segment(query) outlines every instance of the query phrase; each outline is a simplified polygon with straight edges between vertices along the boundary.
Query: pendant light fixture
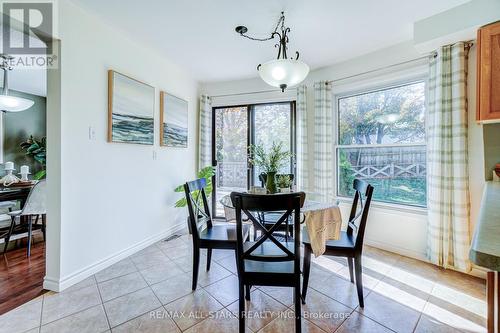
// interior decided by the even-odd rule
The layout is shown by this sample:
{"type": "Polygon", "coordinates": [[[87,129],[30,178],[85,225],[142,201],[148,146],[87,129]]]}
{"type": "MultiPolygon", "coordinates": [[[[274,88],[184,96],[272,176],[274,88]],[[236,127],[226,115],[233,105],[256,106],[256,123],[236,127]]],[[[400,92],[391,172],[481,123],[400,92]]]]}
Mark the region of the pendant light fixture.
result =
{"type": "Polygon", "coordinates": [[[307,64],[299,60],[299,52],[295,52],[295,58],[288,58],[287,53],[287,44],[289,41],[288,33],[290,32],[290,28],[285,26],[285,19],[284,12],[281,12],[281,16],[274,30],[269,38],[256,38],[246,35],[248,28],[244,26],[239,26],[235,28],[235,31],[242,36],[249,39],[257,41],[266,41],[271,40],[278,36],[280,42],[274,46],[278,48],[278,55],[276,59],[258,65],[257,67],[259,74],[263,81],[272,86],[279,87],[283,92],[287,87],[291,87],[296,85],[303,81],[307,76],[309,72],[309,68],[307,64]]]}
{"type": "Polygon", "coordinates": [[[15,96],[9,95],[9,86],[8,75],[9,71],[13,69],[9,63],[14,57],[7,55],[1,55],[2,61],[0,67],[4,72],[3,89],[0,95],[0,111],[7,112],[16,112],[23,111],[34,105],[34,101],[27,99],[15,96]]]}

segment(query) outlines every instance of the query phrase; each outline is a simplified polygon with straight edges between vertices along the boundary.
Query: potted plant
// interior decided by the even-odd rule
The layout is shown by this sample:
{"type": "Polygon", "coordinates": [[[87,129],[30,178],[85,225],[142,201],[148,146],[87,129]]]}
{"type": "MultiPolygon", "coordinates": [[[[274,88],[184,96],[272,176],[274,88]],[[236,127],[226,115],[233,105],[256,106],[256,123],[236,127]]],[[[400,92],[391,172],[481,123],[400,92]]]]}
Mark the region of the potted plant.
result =
{"type": "Polygon", "coordinates": [[[260,167],[266,174],[266,190],[270,193],[276,193],[276,174],[289,160],[292,156],[292,153],[283,149],[283,142],[278,143],[274,142],[273,143],[268,153],[263,145],[254,145],[250,146],[251,157],[250,162],[252,165],[260,167]]]}
{"type": "Polygon", "coordinates": [[[279,188],[281,193],[289,193],[291,190],[292,183],[291,178],[289,175],[278,175],[277,178],[277,184],[279,188]]]}
{"type": "MultiPolygon", "coordinates": [[[[198,171],[197,178],[203,178],[206,180],[206,184],[205,191],[207,198],[212,194],[212,178],[215,174],[215,168],[212,166],[207,166],[198,171]]],[[[184,194],[184,184],[183,184],[176,187],[174,191],[177,192],[183,193],[183,197],[178,200],[175,204],[175,207],[187,207],[187,202],[186,198],[184,194]]],[[[202,198],[195,191],[193,194],[193,198],[199,200],[198,204],[202,204],[201,203],[202,198]]],[[[191,233],[189,220],[189,216],[187,217],[189,232],[191,233]]]]}
{"type": "Polygon", "coordinates": [[[38,171],[33,177],[33,179],[38,180],[45,178],[46,174],[46,137],[43,137],[39,140],[35,139],[32,135],[27,140],[21,143],[20,146],[22,150],[26,150],[26,155],[31,157],[37,162],[41,164],[42,170],[38,171]]]}

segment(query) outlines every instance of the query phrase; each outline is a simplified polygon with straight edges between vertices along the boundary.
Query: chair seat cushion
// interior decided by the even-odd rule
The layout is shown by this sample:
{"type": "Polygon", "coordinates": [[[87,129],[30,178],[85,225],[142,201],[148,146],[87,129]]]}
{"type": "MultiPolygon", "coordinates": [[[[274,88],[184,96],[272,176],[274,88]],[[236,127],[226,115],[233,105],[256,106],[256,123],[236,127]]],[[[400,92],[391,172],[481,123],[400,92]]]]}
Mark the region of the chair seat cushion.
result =
{"type": "MultiPolygon", "coordinates": [[[[337,240],[327,240],[326,243],[326,249],[354,249],[355,245],[355,240],[353,236],[349,236],[345,231],[341,231],[340,234],[340,238],[337,240]]],[[[305,244],[310,244],[310,241],[307,230],[306,228],[303,228],[302,233],[302,243],[305,244]]]]}
{"type": "MultiPolygon", "coordinates": [[[[207,228],[200,232],[199,236],[201,240],[216,241],[221,241],[236,242],[237,238],[236,237],[236,224],[214,224],[211,228],[207,228]]],[[[246,239],[248,235],[250,229],[250,225],[243,224],[243,238],[246,239]]]]}
{"type": "Polygon", "coordinates": [[[8,212],[7,214],[10,216],[18,216],[20,215],[22,211],[20,210],[15,210],[17,211],[8,212]]]}
{"type": "Polygon", "coordinates": [[[4,202],[0,202],[0,209],[6,209],[16,206],[16,202],[12,201],[2,201],[4,202]]]}

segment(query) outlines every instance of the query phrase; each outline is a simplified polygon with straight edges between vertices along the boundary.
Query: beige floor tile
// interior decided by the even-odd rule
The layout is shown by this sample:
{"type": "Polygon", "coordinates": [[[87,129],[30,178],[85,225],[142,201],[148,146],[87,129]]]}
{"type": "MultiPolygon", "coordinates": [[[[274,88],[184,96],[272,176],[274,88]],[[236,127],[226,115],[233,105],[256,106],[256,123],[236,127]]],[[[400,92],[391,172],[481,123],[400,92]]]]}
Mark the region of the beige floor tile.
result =
{"type": "MultiPolygon", "coordinates": [[[[375,288],[375,286],[386,276],[379,273],[366,268],[367,267],[363,267],[362,270],[362,279],[363,287],[371,290],[375,288]]],[[[344,268],[334,274],[348,281],[350,281],[350,276],[348,267],[344,267],[344,268]]]]}
{"type": "Polygon", "coordinates": [[[234,275],[229,275],[229,276],[219,281],[204,288],[206,291],[218,301],[225,306],[229,305],[237,300],[239,295],[238,278],[234,275]]]}
{"type": "Polygon", "coordinates": [[[227,256],[227,257],[220,259],[222,260],[217,261],[217,263],[234,274],[237,274],[237,269],[235,256],[227,256]]]}
{"type": "Polygon", "coordinates": [[[227,250],[215,249],[213,250],[212,251],[212,259],[216,261],[219,261],[226,258],[231,257],[236,261],[235,256],[235,250],[227,250]]]}
{"type": "Polygon", "coordinates": [[[152,285],[151,288],[162,304],[167,304],[177,299],[185,296],[192,293],[191,285],[192,279],[190,274],[186,274],[182,275],[179,275],[168,279],[157,284],[152,285]]]}
{"type": "Polygon", "coordinates": [[[411,272],[401,268],[396,264],[389,272],[384,280],[385,280],[392,284],[397,284],[402,287],[406,287],[410,290],[419,291],[426,294],[430,294],[434,286],[436,281],[422,276],[413,272],[411,272]]]}
{"type": "Polygon", "coordinates": [[[173,261],[169,261],[162,264],[153,266],[140,271],[141,274],[148,284],[150,285],[158,283],[167,279],[184,273],[173,261]]]}
{"type": "Polygon", "coordinates": [[[190,243],[186,243],[178,245],[174,248],[164,249],[162,249],[163,253],[167,255],[170,259],[176,259],[187,255],[192,254],[193,250],[192,249],[192,244],[190,243]]]}
{"type": "Polygon", "coordinates": [[[463,308],[459,307],[441,299],[438,299],[433,296],[431,296],[425,306],[423,313],[433,320],[437,321],[464,332],[486,332],[485,326],[487,320],[483,317],[468,311],[463,308]]]}
{"type": "Polygon", "coordinates": [[[376,260],[388,265],[392,266],[402,258],[402,256],[398,254],[380,249],[371,246],[365,245],[364,244],[363,251],[363,256],[365,256],[376,260]]]}
{"type": "Polygon", "coordinates": [[[161,305],[156,297],[149,287],[137,291],[114,299],[108,302],[104,303],[105,310],[110,324],[112,328],[121,324],[129,320],[160,307],[161,305]]]}
{"type": "MultiPolygon", "coordinates": [[[[175,259],[173,259],[173,260],[182,271],[187,272],[191,272],[193,268],[193,261],[192,254],[190,253],[186,255],[175,259]]],[[[203,254],[200,254],[200,270],[204,268],[205,270],[207,257],[203,254]]]]}
{"type": "Polygon", "coordinates": [[[168,304],[164,308],[171,314],[174,321],[181,330],[185,330],[194,325],[209,317],[210,315],[223,308],[224,307],[204,290],[200,289],[195,292],[168,304]]]}
{"type": "Polygon", "coordinates": [[[324,256],[320,256],[316,258],[312,254],[312,264],[322,269],[327,272],[332,273],[338,272],[340,270],[347,266],[347,262],[346,259],[338,257],[324,256]]]}
{"type": "MultiPolygon", "coordinates": [[[[287,307],[258,289],[251,292],[251,300],[245,302],[245,310],[247,315],[246,324],[252,331],[256,332],[267,325],[273,320],[284,314],[287,310],[287,307]]],[[[237,300],[236,302],[232,304],[227,308],[237,316],[239,309],[237,300]]]]}
{"type": "Polygon", "coordinates": [[[36,328],[34,328],[30,330],[23,332],[24,333],[38,333],[40,332],[40,328],[38,327],[36,328]]]}
{"type": "Polygon", "coordinates": [[[395,266],[404,271],[414,274],[431,281],[437,281],[438,277],[444,271],[436,266],[426,262],[412,258],[401,256],[400,260],[399,260],[395,266]]]}
{"type": "MultiPolygon", "coordinates": [[[[283,316],[275,319],[263,328],[257,332],[261,333],[290,333],[295,332],[295,324],[294,311],[289,309],[285,311],[283,316]]],[[[315,325],[311,322],[302,318],[301,319],[301,331],[304,333],[326,333],[321,329],[315,325]]]]}
{"type": "Polygon", "coordinates": [[[349,315],[354,310],[318,292],[311,288],[308,292],[306,303],[302,308],[304,318],[310,321],[322,329],[328,332],[332,332],[336,330],[349,315]]]}
{"type": "MultiPolygon", "coordinates": [[[[356,286],[355,284],[349,281],[339,277],[333,274],[327,276],[322,279],[315,279],[310,282],[309,286],[314,289],[339,302],[353,309],[355,309],[359,304],[356,286]]],[[[364,298],[369,294],[370,290],[364,287],[364,298]]]]}
{"type": "Polygon", "coordinates": [[[88,309],[50,323],[41,327],[41,333],[71,333],[75,332],[82,333],[87,333],[102,332],[108,330],[109,328],[108,322],[102,305],[98,305],[88,309]]]}
{"type": "Polygon", "coordinates": [[[376,322],[366,317],[355,311],[349,316],[349,317],[341,326],[335,333],[357,333],[361,332],[380,333],[388,333],[392,332],[392,331],[376,322]]]}
{"type": "Polygon", "coordinates": [[[481,318],[487,318],[487,306],[486,297],[477,298],[480,295],[471,296],[466,288],[462,289],[451,288],[438,283],[437,282],[432,291],[431,295],[433,303],[438,304],[437,301],[441,304],[445,304],[448,308],[454,308],[460,313],[481,318]]]}
{"type": "Polygon", "coordinates": [[[295,305],[294,304],[294,292],[293,288],[289,287],[277,287],[267,286],[263,286],[259,288],[259,289],[267,294],[284,305],[288,307],[295,305]]]}
{"type": "Polygon", "coordinates": [[[451,270],[442,270],[437,279],[436,285],[440,285],[452,289],[457,290],[472,297],[479,299],[485,299],[486,295],[486,284],[485,280],[472,276],[451,270]]]}
{"type": "MultiPolygon", "coordinates": [[[[229,311],[224,309],[219,311],[212,316],[208,318],[193,326],[184,332],[187,333],[210,333],[233,332],[238,332],[239,326],[238,319],[229,311]]],[[[246,332],[249,333],[252,331],[246,326],[246,332]]]]}
{"type": "Polygon", "coordinates": [[[142,256],[148,254],[152,254],[157,252],[161,252],[160,248],[155,244],[152,245],[147,247],[137,252],[130,256],[131,259],[142,256]]]}
{"type": "Polygon", "coordinates": [[[147,286],[146,282],[139,272],[135,272],[130,274],[119,277],[98,284],[103,303],[110,300],[141,289],[147,286]]]}
{"type": "Polygon", "coordinates": [[[12,333],[23,332],[40,326],[40,322],[42,307],[42,300],[38,300],[38,301],[25,304],[19,307],[0,316],[0,333],[12,333]]]}
{"type": "Polygon", "coordinates": [[[364,309],[357,310],[362,314],[374,320],[379,323],[383,323],[387,327],[397,332],[405,333],[406,332],[413,332],[421,313],[408,306],[378,294],[373,291],[365,298],[365,304],[364,309]]]}
{"type": "Polygon", "coordinates": [[[133,263],[130,258],[126,258],[95,274],[96,282],[102,282],[111,279],[137,271],[137,269],[133,263]]]}
{"type": "Polygon", "coordinates": [[[68,288],[63,291],[65,293],[75,291],[92,285],[96,285],[96,280],[94,275],[91,276],[72,286],[68,288]]]}
{"type": "Polygon", "coordinates": [[[416,328],[415,333],[459,333],[460,331],[441,322],[431,317],[425,316],[427,315],[422,315],[418,323],[416,328]]]}
{"type": "Polygon", "coordinates": [[[101,300],[98,289],[96,285],[92,285],[72,292],[55,294],[55,295],[44,298],[42,316],[42,325],[62,318],[89,308],[102,303],[101,300]]]}
{"type": "Polygon", "coordinates": [[[232,273],[221,266],[215,262],[212,261],[210,271],[206,271],[206,267],[200,264],[198,280],[198,286],[204,287],[212,284],[232,274],[232,273]]]}
{"type": "Polygon", "coordinates": [[[386,278],[377,284],[373,291],[373,292],[386,298],[394,301],[400,304],[403,304],[410,308],[419,312],[422,311],[429,297],[429,294],[413,288],[409,287],[402,283],[386,278]]]}
{"type": "Polygon", "coordinates": [[[162,251],[158,250],[157,252],[153,252],[144,254],[139,256],[131,257],[132,262],[133,262],[137,269],[138,270],[143,270],[149,267],[154,266],[159,266],[164,265],[169,262],[170,262],[170,260],[162,251]]]}
{"type": "Polygon", "coordinates": [[[167,314],[167,313],[163,307],[154,310],[118,326],[112,329],[113,333],[175,333],[180,332],[179,328],[167,314]]]}

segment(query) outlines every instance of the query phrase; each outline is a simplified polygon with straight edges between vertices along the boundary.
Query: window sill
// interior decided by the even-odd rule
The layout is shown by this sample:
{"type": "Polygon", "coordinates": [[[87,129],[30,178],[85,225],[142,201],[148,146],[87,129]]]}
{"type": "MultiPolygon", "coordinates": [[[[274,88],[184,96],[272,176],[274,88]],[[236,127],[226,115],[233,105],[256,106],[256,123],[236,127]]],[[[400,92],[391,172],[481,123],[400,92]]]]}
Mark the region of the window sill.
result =
{"type": "MultiPolygon", "coordinates": [[[[406,205],[385,203],[383,202],[378,202],[372,201],[371,206],[373,208],[388,210],[407,213],[414,214],[423,215],[427,215],[428,210],[427,207],[422,207],[406,205]]],[[[352,204],[353,199],[344,197],[337,197],[338,202],[342,204],[343,203],[347,203],[352,204]]]]}

